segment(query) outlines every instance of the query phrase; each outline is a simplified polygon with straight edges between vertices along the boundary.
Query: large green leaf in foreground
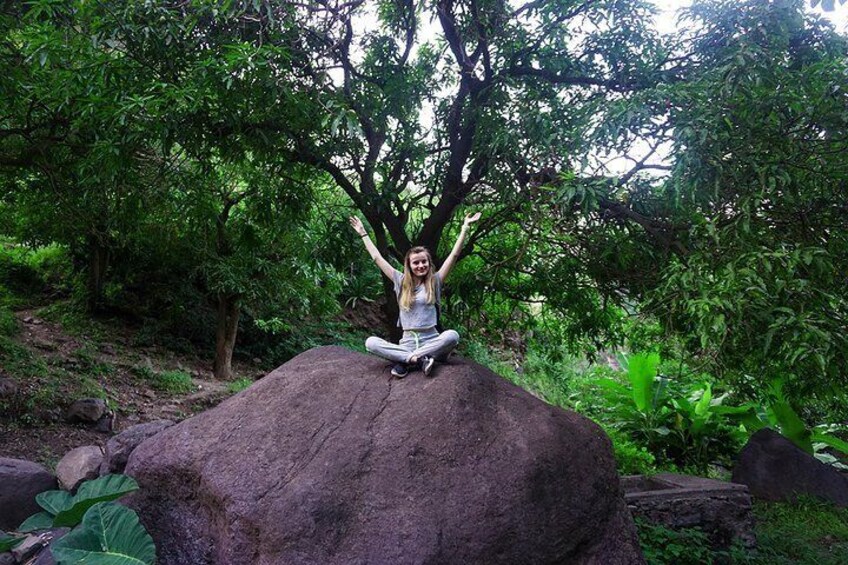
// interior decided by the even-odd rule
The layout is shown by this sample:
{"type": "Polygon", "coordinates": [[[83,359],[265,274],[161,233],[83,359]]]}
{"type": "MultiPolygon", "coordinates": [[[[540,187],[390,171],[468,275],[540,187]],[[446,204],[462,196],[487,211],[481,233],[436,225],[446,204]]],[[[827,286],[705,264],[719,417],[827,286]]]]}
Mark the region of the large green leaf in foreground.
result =
{"type": "Polygon", "coordinates": [[[36,501],[45,511],[34,515],[27,519],[17,530],[23,532],[28,532],[62,526],[73,527],[80,523],[87,510],[97,503],[115,500],[138,489],[138,483],[130,477],[118,474],[111,474],[83,483],[75,496],[63,490],[53,490],[40,493],[36,496],[36,501]]]}
{"type": "Polygon", "coordinates": [[[84,482],[79,488],[76,494],[67,506],[56,514],[53,525],[56,527],[67,526],[73,527],[81,521],[84,515],[89,508],[100,502],[115,500],[131,492],[138,490],[138,484],[134,479],[125,475],[110,474],[91,481],[84,482]]]}
{"type": "Polygon", "coordinates": [[[133,510],[115,503],[103,502],[94,505],[86,513],[80,527],[72,531],[53,544],[51,548],[54,557],[59,565],[83,563],[90,565],[152,565],[156,558],[155,546],[151,537],[140,523],[137,515],[133,510]]]}

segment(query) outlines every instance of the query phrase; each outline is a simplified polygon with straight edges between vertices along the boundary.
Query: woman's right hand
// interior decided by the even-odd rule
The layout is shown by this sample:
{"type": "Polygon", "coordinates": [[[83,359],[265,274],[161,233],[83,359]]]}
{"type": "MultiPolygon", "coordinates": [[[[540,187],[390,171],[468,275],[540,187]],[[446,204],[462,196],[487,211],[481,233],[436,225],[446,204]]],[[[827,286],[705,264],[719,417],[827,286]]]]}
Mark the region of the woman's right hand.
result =
{"type": "Polygon", "coordinates": [[[351,225],[356,232],[360,237],[366,236],[367,232],[364,227],[360,219],[355,216],[351,216],[349,219],[351,225]]]}

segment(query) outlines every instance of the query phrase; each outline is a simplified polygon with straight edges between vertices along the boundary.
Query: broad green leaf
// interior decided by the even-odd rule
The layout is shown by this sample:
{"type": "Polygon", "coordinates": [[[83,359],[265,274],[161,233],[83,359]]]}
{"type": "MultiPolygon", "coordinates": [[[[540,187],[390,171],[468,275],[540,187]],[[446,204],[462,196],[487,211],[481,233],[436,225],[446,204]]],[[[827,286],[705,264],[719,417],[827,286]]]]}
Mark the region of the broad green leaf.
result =
{"type": "Polygon", "coordinates": [[[696,415],[702,416],[706,414],[709,410],[712,397],[711,385],[707,384],[705,388],[701,397],[695,405],[694,410],[696,415]]]}
{"type": "Polygon", "coordinates": [[[811,435],[811,440],[814,442],[818,442],[823,443],[847,455],[848,455],[848,442],[830,434],[814,431],[811,435]]]}
{"type": "Polygon", "coordinates": [[[648,408],[652,406],[654,379],[656,375],[656,368],[660,360],[658,353],[643,353],[630,356],[628,360],[628,377],[632,386],[633,399],[637,409],[643,412],[647,412],[648,408]]]}
{"type": "Polygon", "coordinates": [[[72,531],[51,546],[54,557],[59,565],[83,563],[94,565],[152,565],[156,559],[155,547],[151,537],[140,523],[137,514],[130,509],[115,503],[100,502],[94,505],[86,513],[80,527],[72,531]]]}
{"type": "Polygon", "coordinates": [[[18,527],[18,531],[23,532],[30,532],[38,530],[53,528],[53,515],[47,512],[39,512],[29,517],[18,527]]]}
{"type": "Polygon", "coordinates": [[[57,514],[54,520],[54,526],[74,526],[79,524],[87,510],[96,503],[114,500],[138,489],[138,483],[130,477],[123,475],[113,474],[104,476],[94,480],[85,482],[81,485],[73,499],[73,505],[57,514]]]}
{"type": "Polygon", "coordinates": [[[69,508],[73,505],[73,495],[66,491],[62,490],[52,490],[39,493],[36,497],[36,502],[50,514],[55,515],[69,508]]]}

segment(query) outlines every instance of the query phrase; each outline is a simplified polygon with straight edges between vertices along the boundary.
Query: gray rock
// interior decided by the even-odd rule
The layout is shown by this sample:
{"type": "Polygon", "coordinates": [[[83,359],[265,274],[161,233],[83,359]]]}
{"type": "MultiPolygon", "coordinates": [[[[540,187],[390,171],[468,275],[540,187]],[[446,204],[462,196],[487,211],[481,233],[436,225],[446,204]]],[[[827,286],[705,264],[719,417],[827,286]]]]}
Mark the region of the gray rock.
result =
{"type": "Polygon", "coordinates": [[[14,530],[27,518],[41,509],[35,501],[35,496],[39,493],[57,488],[56,478],[41,465],[23,460],[0,457],[0,529],[7,530],[14,530]]]}
{"type": "Polygon", "coordinates": [[[81,482],[97,478],[99,474],[99,469],[103,460],[103,450],[98,446],[82,446],[71,450],[58,462],[56,469],[56,474],[59,484],[63,489],[74,492],[81,482]]]}
{"type": "Polygon", "coordinates": [[[101,476],[112,473],[122,473],[127,463],[129,456],[135,448],[145,440],[174,425],[172,420],[159,420],[132,426],[111,438],[106,444],[104,457],[99,472],[101,476]]]}
{"type": "Polygon", "coordinates": [[[789,440],[771,429],[765,428],[754,433],[740,454],[732,473],[732,481],[747,485],[751,494],[756,498],[771,501],[780,501],[791,500],[800,495],[808,495],[829,501],[840,507],[848,507],[848,479],[833,467],[819,461],[796,446],[789,440]]]}
{"type": "Polygon", "coordinates": [[[87,398],[75,401],[69,408],[66,414],[66,419],[70,422],[75,423],[77,422],[89,424],[94,424],[109,412],[105,400],[97,398],[87,398]]]}
{"type": "Polygon", "coordinates": [[[0,553],[0,565],[16,565],[16,561],[14,557],[11,552],[0,553]]]}
{"type": "Polygon", "coordinates": [[[111,433],[114,428],[115,423],[116,419],[116,414],[113,412],[109,412],[100,418],[94,426],[95,431],[108,434],[111,433]]]}
{"type": "Polygon", "coordinates": [[[0,400],[7,400],[12,398],[18,394],[19,389],[15,381],[10,378],[0,375],[0,400]]]}
{"type": "Polygon", "coordinates": [[[337,347],[322,347],[301,354],[239,394],[146,440],[132,452],[126,470],[142,487],[129,499],[157,544],[160,565],[191,563],[283,563],[314,564],[416,563],[509,564],[556,563],[610,565],[643,563],[636,533],[623,499],[609,440],[599,427],[582,416],[545,404],[481,366],[461,359],[439,366],[433,379],[416,372],[403,380],[390,380],[385,361],[337,347]]]}
{"type": "Polygon", "coordinates": [[[11,553],[17,562],[21,563],[33,557],[47,545],[45,541],[39,534],[30,534],[25,538],[23,542],[12,548],[11,553]]]}
{"type": "MultiPolygon", "coordinates": [[[[31,565],[57,565],[51,550],[50,545],[46,545],[38,554],[34,561],[32,561],[31,565]]],[[[42,538],[46,543],[51,544],[59,539],[69,532],[72,528],[54,528],[42,534],[42,538]]]]}

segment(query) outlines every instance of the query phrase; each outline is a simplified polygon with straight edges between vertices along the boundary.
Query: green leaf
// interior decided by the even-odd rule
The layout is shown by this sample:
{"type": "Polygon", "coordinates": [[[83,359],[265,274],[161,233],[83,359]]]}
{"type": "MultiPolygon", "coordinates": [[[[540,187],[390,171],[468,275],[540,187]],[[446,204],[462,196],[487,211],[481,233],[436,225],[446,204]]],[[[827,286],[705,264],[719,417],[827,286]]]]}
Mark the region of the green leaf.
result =
{"type": "Polygon", "coordinates": [[[634,402],[638,410],[646,413],[649,407],[653,407],[654,387],[654,381],[656,374],[656,369],[660,361],[659,354],[654,353],[632,355],[628,360],[628,377],[631,383],[634,402]]]}
{"type": "Polygon", "coordinates": [[[92,565],[152,565],[156,559],[155,547],[151,537],[140,523],[137,514],[132,510],[115,503],[100,502],[89,508],[83,519],[81,527],[72,531],[51,546],[54,557],[59,565],[77,563],[84,563],[92,565]]]}
{"type": "Polygon", "coordinates": [[[797,446],[811,454],[813,453],[813,448],[810,436],[810,432],[806,425],[797,413],[785,398],[782,391],[783,382],[779,380],[773,381],[771,390],[772,396],[770,408],[775,417],[776,421],[780,428],[780,432],[797,446]]]}
{"type": "Polygon", "coordinates": [[[707,384],[706,388],[704,389],[701,397],[695,405],[694,411],[696,415],[702,416],[706,414],[709,410],[712,397],[711,385],[707,384]]]}
{"type": "Polygon", "coordinates": [[[27,533],[38,530],[48,529],[53,527],[53,515],[47,512],[39,512],[26,519],[17,529],[18,531],[27,533]]]}
{"type": "Polygon", "coordinates": [[[73,498],[73,505],[55,516],[54,526],[74,526],[80,523],[87,510],[97,503],[115,500],[138,489],[137,481],[125,475],[114,474],[104,476],[94,480],[85,482],[80,486],[78,492],[73,498]]]}
{"type": "Polygon", "coordinates": [[[848,442],[845,441],[833,435],[822,432],[814,432],[811,435],[811,441],[816,442],[823,443],[847,455],[848,455],[848,442]]]}
{"type": "Polygon", "coordinates": [[[73,495],[66,491],[62,490],[51,490],[40,493],[36,496],[36,502],[45,510],[50,514],[55,515],[69,508],[73,505],[73,495]]]}

